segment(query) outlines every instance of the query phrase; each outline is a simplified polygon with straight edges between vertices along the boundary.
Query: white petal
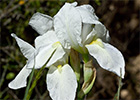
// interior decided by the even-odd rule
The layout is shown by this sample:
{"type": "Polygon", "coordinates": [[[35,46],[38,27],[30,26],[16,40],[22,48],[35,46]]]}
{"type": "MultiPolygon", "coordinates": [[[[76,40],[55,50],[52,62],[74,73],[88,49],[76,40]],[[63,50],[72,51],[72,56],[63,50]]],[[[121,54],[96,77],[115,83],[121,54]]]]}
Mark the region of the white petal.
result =
{"type": "Polygon", "coordinates": [[[76,2],[71,3],[72,6],[77,6],[78,3],[76,2]]]}
{"type": "Polygon", "coordinates": [[[125,70],[125,64],[124,59],[120,51],[111,45],[107,43],[103,43],[104,47],[103,48],[97,44],[94,44],[94,43],[90,45],[86,45],[87,48],[90,54],[91,55],[95,58],[101,67],[109,71],[113,72],[119,76],[120,76],[120,68],[122,71],[122,78],[124,78],[125,70]]]}
{"type": "Polygon", "coordinates": [[[77,47],[81,42],[81,36],[80,38],[81,32],[81,19],[79,14],[77,14],[78,12],[73,5],[69,4],[70,3],[65,3],[65,4],[59,11],[55,16],[54,19],[54,28],[58,37],[60,41],[64,47],[69,49],[69,43],[70,43],[72,47],[77,48],[77,47]]]}
{"type": "MultiPolygon", "coordinates": [[[[35,59],[35,68],[39,68],[43,67],[44,64],[47,63],[47,62],[50,58],[56,49],[56,47],[53,47],[52,44],[51,45],[43,47],[39,49],[35,59]]],[[[31,66],[27,67],[30,68],[30,67],[31,66]]]]}
{"type": "Polygon", "coordinates": [[[33,68],[33,66],[36,70],[38,68],[35,68],[35,56],[34,56],[30,59],[28,59],[27,64],[27,66],[25,67],[29,68],[33,68]]]}
{"type": "Polygon", "coordinates": [[[59,45],[52,56],[47,64],[47,66],[49,66],[53,64],[59,60],[64,56],[65,52],[61,45],[59,45]]]}
{"type": "Polygon", "coordinates": [[[104,42],[108,42],[110,39],[109,32],[106,28],[101,22],[100,24],[96,24],[92,31],[88,34],[86,38],[84,43],[87,44],[88,44],[92,41],[98,39],[96,38],[101,38],[104,42]]]}
{"type": "Polygon", "coordinates": [[[30,74],[32,70],[33,69],[27,69],[26,66],[27,66],[26,64],[16,77],[15,79],[8,84],[8,87],[12,89],[17,89],[21,88],[26,87],[27,82],[27,78],[30,74]]]}
{"type": "MultiPolygon", "coordinates": [[[[55,66],[62,65],[68,63],[69,55],[70,52],[66,52],[66,51],[65,49],[65,54],[63,55],[64,56],[59,59],[55,58],[57,61],[54,63],[53,64],[55,66]]],[[[50,68],[50,66],[51,64],[48,64],[50,68]]],[[[70,51],[70,50],[69,49],[69,51],[70,51]]],[[[60,55],[61,55],[61,54],[60,53],[60,55]]],[[[55,57],[55,56],[54,55],[54,57],[55,57]]],[[[48,67],[48,66],[47,65],[47,67],[48,67]]]]}
{"type": "Polygon", "coordinates": [[[30,20],[29,25],[31,25],[33,29],[35,29],[39,34],[43,34],[47,32],[47,31],[52,29],[53,25],[52,17],[49,16],[38,12],[34,14],[30,20]]]}
{"type": "Polygon", "coordinates": [[[95,30],[97,33],[96,32],[97,37],[102,39],[104,42],[105,40],[105,42],[110,40],[109,32],[106,28],[102,23],[95,25],[95,30]]]}
{"type": "Polygon", "coordinates": [[[100,24],[99,20],[98,22],[98,17],[95,15],[93,7],[89,5],[84,5],[80,6],[76,7],[76,8],[79,12],[81,16],[82,20],[83,23],[94,24],[100,24]]]}
{"type": "Polygon", "coordinates": [[[38,49],[41,47],[46,46],[47,46],[58,41],[58,40],[54,31],[48,31],[48,32],[42,35],[37,37],[35,40],[35,48],[38,49]]]}
{"type": "Polygon", "coordinates": [[[88,35],[92,30],[92,28],[93,28],[91,24],[83,23],[82,28],[82,32],[81,35],[83,44],[85,42],[88,35]]]}
{"type": "Polygon", "coordinates": [[[84,42],[84,44],[88,44],[92,42],[94,38],[98,38],[96,36],[97,33],[94,28],[93,29],[87,36],[84,42]]]}
{"type": "Polygon", "coordinates": [[[14,34],[11,34],[11,36],[15,38],[19,47],[20,47],[20,49],[23,54],[27,59],[31,59],[31,57],[33,57],[35,52],[35,48],[33,46],[19,38],[14,34]]]}
{"type": "Polygon", "coordinates": [[[51,97],[54,100],[74,100],[75,98],[76,91],[77,87],[77,82],[75,74],[72,69],[72,68],[67,64],[63,66],[60,70],[54,66],[51,66],[48,72],[47,77],[47,87],[51,97]]]}

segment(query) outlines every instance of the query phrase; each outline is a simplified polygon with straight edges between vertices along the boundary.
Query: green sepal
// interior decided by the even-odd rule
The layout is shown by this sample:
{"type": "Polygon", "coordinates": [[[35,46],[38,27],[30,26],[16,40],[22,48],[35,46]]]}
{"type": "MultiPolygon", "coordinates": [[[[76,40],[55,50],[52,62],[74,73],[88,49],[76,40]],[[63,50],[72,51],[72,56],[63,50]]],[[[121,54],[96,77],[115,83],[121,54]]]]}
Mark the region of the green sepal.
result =
{"type": "Polygon", "coordinates": [[[92,88],[96,78],[96,70],[93,65],[92,60],[90,60],[90,61],[84,64],[84,69],[83,67],[84,75],[84,82],[82,86],[81,90],[78,94],[79,99],[80,98],[84,98],[82,97],[87,94],[92,88]]]}

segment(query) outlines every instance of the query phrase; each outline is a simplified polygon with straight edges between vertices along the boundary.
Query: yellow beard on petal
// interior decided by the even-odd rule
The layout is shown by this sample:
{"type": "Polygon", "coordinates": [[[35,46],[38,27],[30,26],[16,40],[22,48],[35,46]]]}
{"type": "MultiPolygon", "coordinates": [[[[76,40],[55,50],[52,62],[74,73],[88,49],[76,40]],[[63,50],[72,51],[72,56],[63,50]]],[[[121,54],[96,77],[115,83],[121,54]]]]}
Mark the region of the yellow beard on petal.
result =
{"type": "Polygon", "coordinates": [[[58,65],[57,68],[58,66],[58,70],[61,74],[62,70],[62,65],[58,65]]]}
{"type": "Polygon", "coordinates": [[[99,38],[95,40],[90,43],[89,45],[96,44],[103,48],[104,48],[104,46],[101,39],[100,40],[99,38]]]}
{"type": "Polygon", "coordinates": [[[51,46],[54,48],[58,47],[58,46],[62,44],[58,41],[56,42],[51,46]]]}

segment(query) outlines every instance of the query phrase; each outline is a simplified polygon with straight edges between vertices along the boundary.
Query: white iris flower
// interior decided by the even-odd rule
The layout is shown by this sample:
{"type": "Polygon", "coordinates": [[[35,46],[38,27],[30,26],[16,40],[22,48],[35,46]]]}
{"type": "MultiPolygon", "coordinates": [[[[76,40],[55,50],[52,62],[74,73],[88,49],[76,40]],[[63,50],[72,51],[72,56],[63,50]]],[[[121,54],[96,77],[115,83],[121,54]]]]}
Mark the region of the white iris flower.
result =
{"type": "Polygon", "coordinates": [[[55,37],[54,31],[48,31],[48,32],[42,35],[43,36],[38,36],[35,40],[35,48],[26,42],[19,38],[14,34],[11,35],[16,39],[21,51],[26,58],[28,59],[27,63],[24,67],[12,82],[10,82],[8,86],[13,89],[18,89],[26,86],[27,82],[27,78],[30,74],[32,70],[33,66],[36,69],[41,68],[46,62],[46,67],[50,67],[48,72],[46,80],[48,91],[49,89],[50,95],[54,100],[74,100],[77,87],[77,80],[74,72],[71,67],[67,64],[64,63],[67,63],[67,59],[68,57],[59,41],[58,42],[56,35],[55,37]],[[62,64],[65,66],[59,65],[57,64],[62,64]],[[70,94],[72,95],[69,95],[70,94]]]}
{"type": "Polygon", "coordinates": [[[76,92],[77,86],[77,82],[75,74],[71,67],[67,64],[68,62],[68,58],[70,51],[71,47],[72,48],[79,52],[83,55],[87,55],[89,54],[95,58],[101,67],[105,69],[115,73],[119,76],[120,76],[120,68],[122,71],[122,78],[124,78],[125,70],[124,71],[125,62],[124,64],[124,59],[120,51],[113,46],[107,43],[106,43],[109,39],[109,35],[108,31],[102,23],[98,21],[98,17],[95,15],[94,10],[90,5],[87,5],[77,6],[77,2],[73,2],[75,3],[65,3],[65,4],[53,18],[47,15],[39,13],[35,13],[31,19],[29,23],[32,27],[34,29],[40,34],[35,40],[35,48],[26,42],[19,38],[14,34],[11,35],[16,39],[21,51],[26,58],[28,59],[27,63],[13,81],[9,83],[9,87],[13,89],[17,89],[20,88],[25,87],[27,83],[26,81],[31,72],[33,67],[37,70],[45,65],[49,69],[46,80],[48,90],[49,90],[50,95],[53,100],[74,100],[76,92]],[[94,29],[93,27],[94,24],[94,29]]]}
{"type": "Polygon", "coordinates": [[[58,64],[65,63],[67,62],[67,57],[65,52],[63,48],[59,42],[58,42],[56,37],[55,36],[54,31],[48,31],[47,33],[41,36],[38,36],[35,40],[35,49],[33,46],[19,38],[14,34],[11,34],[16,40],[19,46],[21,51],[26,58],[28,59],[27,63],[15,79],[15,80],[10,83],[9,86],[10,87],[14,89],[21,88],[21,87],[25,87],[26,85],[26,81],[24,81],[29,75],[30,74],[33,67],[36,69],[41,68],[47,61],[46,67],[52,66],[51,65],[56,63],[57,61],[62,62],[58,64]],[[61,60],[64,56],[66,59],[61,60]],[[47,42],[48,41],[50,42],[47,42]],[[59,61],[60,60],[62,61],[59,61]],[[21,84],[22,83],[24,84],[21,84]]]}
{"type": "Polygon", "coordinates": [[[105,69],[115,73],[119,76],[120,76],[120,70],[122,74],[122,78],[124,78],[125,70],[124,65],[125,67],[124,59],[120,51],[113,46],[107,43],[105,43],[109,40],[109,36],[108,31],[103,24],[99,22],[97,17],[94,13],[94,9],[89,5],[75,6],[78,4],[74,3],[72,4],[66,3],[55,16],[54,19],[54,28],[57,35],[63,44],[64,40],[66,45],[67,42],[67,46],[64,47],[69,48],[71,47],[83,54],[87,54],[88,53],[95,58],[101,67],[105,69]],[[95,27],[94,28],[91,26],[95,25],[95,27]]]}

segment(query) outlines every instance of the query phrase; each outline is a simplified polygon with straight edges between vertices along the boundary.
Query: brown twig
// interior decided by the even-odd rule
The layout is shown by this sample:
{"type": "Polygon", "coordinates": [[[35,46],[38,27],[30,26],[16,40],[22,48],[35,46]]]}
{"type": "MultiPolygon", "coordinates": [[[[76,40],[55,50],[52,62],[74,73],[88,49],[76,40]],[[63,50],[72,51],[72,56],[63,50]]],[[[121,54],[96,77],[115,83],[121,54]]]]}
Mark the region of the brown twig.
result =
{"type": "MultiPolygon", "coordinates": [[[[0,20],[5,17],[10,13],[22,5],[20,4],[19,3],[10,9],[9,8],[12,4],[14,0],[12,0],[9,4],[3,11],[1,14],[0,19],[0,20]],[[9,10],[8,11],[8,9],[9,9],[9,10]]],[[[27,0],[23,1],[26,2],[27,2],[27,0]]]]}
{"type": "Polygon", "coordinates": [[[38,98],[42,97],[41,96],[41,94],[39,92],[37,87],[35,87],[35,90],[37,94],[38,98]]]}
{"type": "Polygon", "coordinates": [[[15,59],[16,58],[12,56],[5,48],[6,47],[1,47],[0,49],[11,58],[15,60],[21,67],[22,65],[19,61],[15,59]]]}

